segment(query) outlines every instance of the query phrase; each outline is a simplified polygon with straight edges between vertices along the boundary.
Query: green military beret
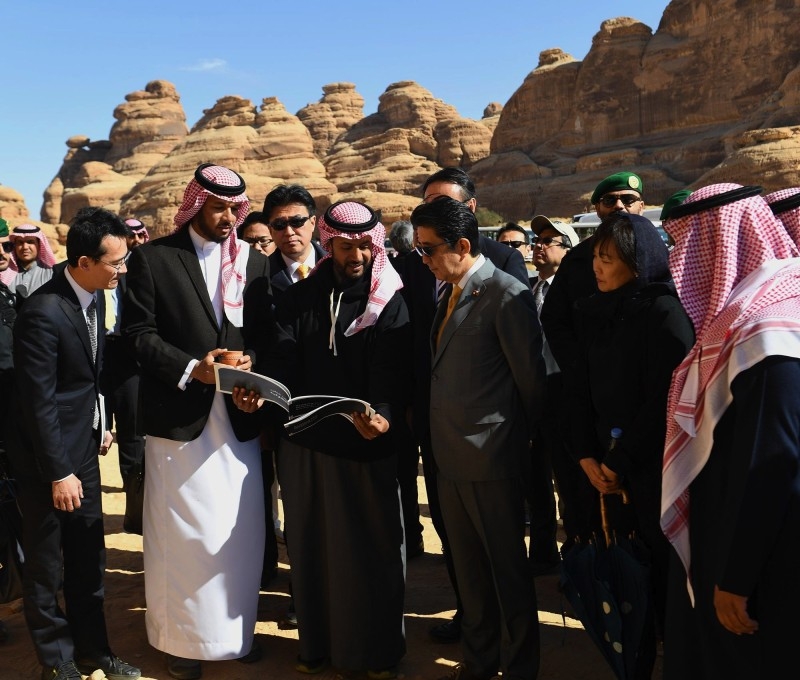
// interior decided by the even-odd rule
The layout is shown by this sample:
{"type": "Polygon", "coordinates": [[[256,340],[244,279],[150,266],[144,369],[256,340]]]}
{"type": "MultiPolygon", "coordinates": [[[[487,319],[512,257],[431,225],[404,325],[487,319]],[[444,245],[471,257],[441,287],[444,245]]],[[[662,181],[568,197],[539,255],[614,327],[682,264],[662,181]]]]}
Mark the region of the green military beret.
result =
{"type": "Polygon", "coordinates": [[[4,219],[0,218],[0,238],[9,236],[9,233],[8,224],[4,219]]]}
{"type": "Polygon", "coordinates": [[[671,213],[674,208],[682,204],[691,193],[691,191],[687,189],[683,189],[673,194],[665,201],[659,218],[662,222],[669,219],[671,213]]]}
{"type": "Polygon", "coordinates": [[[641,197],[643,190],[643,182],[639,176],[630,172],[619,172],[607,177],[598,184],[591,197],[591,204],[597,204],[605,194],[613,191],[630,190],[638,192],[641,197]]]}

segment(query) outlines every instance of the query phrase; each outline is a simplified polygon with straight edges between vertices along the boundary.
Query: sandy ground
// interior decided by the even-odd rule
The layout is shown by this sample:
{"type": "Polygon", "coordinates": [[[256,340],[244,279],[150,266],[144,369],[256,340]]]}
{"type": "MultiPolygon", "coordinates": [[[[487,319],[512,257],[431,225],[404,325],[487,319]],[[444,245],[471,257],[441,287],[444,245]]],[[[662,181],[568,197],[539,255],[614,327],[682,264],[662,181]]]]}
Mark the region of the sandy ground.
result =
{"type": "MultiPolygon", "coordinates": [[[[108,567],[106,582],[106,613],[111,643],[116,654],[140,668],[144,679],[169,680],[163,654],[148,645],[144,622],[145,608],[141,536],[125,534],[122,529],[124,502],[115,446],[101,463],[108,567]]],[[[399,677],[411,680],[433,680],[447,674],[449,667],[460,660],[460,646],[432,643],[427,629],[452,617],[454,602],[438,540],[428,515],[423,479],[419,474],[420,500],[426,552],[408,563],[405,615],[407,653],[399,668],[399,677]]],[[[540,680],[613,680],[614,676],[578,621],[570,617],[570,606],[558,592],[556,575],[536,578],[541,636],[541,659],[540,680]]],[[[240,680],[260,678],[298,680],[309,677],[295,671],[297,630],[283,628],[280,623],[288,606],[289,565],[284,547],[280,544],[279,573],[268,591],[261,591],[256,636],[264,651],[263,660],[247,666],[234,661],[203,662],[204,680],[240,680]]],[[[39,678],[40,671],[21,611],[21,601],[0,606],[0,616],[10,630],[11,639],[0,647],[0,680],[31,680],[39,678]]],[[[314,677],[325,680],[343,677],[333,669],[314,677]]],[[[653,680],[660,680],[661,672],[658,666],[653,680]]]]}

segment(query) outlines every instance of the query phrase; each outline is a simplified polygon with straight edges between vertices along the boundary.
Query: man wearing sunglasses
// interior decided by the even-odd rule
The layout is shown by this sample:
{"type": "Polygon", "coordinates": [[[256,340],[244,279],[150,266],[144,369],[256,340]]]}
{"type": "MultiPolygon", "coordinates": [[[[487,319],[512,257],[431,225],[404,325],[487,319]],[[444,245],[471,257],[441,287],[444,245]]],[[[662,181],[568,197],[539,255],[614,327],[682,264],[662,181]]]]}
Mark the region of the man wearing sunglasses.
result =
{"type": "Polygon", "coordinates": [[[523,481],[529,473],[529,442],[541,415],[544,368],[541,356],[541,333],[530,288],[494,266],[480,251],[478,223],[474,215],[461,201],[446,198],[416,207],[410,218],[417,230],[417,251],[436,277],[453,285],[436,312],[428,343],[433,358],[429,370],[431,443],[437,469],[438,496],[462,607],[460,630],[464,662],[453,669],[449,680],[483,680],[495,676],[501,666],[504,677],[535,678],[539,667],[539,638],[536,598],[526,556],[523,481]]]}
{"type": "MultiPolygon", "coordinates": [[[[540,313],[540,319],[548,347],[560,369],[565,386],[570,378],[570,370],[576,358],[579,344],[577,319],[574,310],[575,301],[598,292],[592,266],[593,252],[593,243],[590,238],[578,244],[574,244],[560,264],[549,288],[540,313]]],[[[600,220],[616,212],[624,212],[641,215],[644,210],[643,183],[640,177],[633,172],[621,171],[604,178],[596,187],[590,199],[600,220]]],[[[568,539],[562,547],[562,555],[572,546],[576,536],[587,535],[591,530],[591,516],[596,506],[590,486],[579,476],[572,494],[566,484],[560,490],[559,496],[564,505],[564,528],[568,539]]]]}
{"type": "MultiPolygon", "coordinates": [[[[316,225],[316,202],[306,188],[297,184],[281,185],[276,186],[267,194],[261,214],[269,229],[275,248],[269,257],[272,290],[275,303],[292,284],[307,277],[319,261],[327,255],[324,249],[312,239],[316,225]]],[[[262,437],[262,470],[264,475],[265,501],[269,508],[266,516],[271,517],[272,507],[271,494],[266,496],[267,487],[271,490],[275,479],[274,455],[280,433],[267,426],[262,437]]],[[[277,566],[277,544],[267,539],[262,585],[266,585],[277,566]]],[[[290,626],[297,626],[293,599],[286,613],[283,623],[290,626]]]]}
{"type": "MultiPolygon", "coordinates": [[[[429,632],[433,640],[443,643],[456,643],[461,637],[461,603],[446,532],[440,511],[436,481],[436,466],[430,445],[430,373],[431,369],[430,332],[438,302],[444,298],[449,290],[448,284],[437,279],[420,257],[411,256],[406,264],[403,276],[405,287],[403,291],[412,319],[415,363],[414,367],[413,426],[420,448],[430,515],[435,529],[442,543],[446,566],[456,599],[456,610],[453,618],[432,627],[429,632]]],[[[422,186],[423,204],[451,198],[463,203],[474,213],[478,207],[475,186],[467,172],[458,167],[446,167],[431,175],[422,186]]],[[[518,251],[485,236],[479,236],[480,252],[499,269],[529,286],[529,281],[524,259],[518,251]]]]}
{"type": "Polygon", "coordinates": [[[316,224],[316,203],[310,193],[300,184],[277,185],[266,196],[262,212],[277,250],[270,257],[271,284],[276,301],[291,284],[304,278],[326,254],[322,248],[312,240],[316,224]]]}

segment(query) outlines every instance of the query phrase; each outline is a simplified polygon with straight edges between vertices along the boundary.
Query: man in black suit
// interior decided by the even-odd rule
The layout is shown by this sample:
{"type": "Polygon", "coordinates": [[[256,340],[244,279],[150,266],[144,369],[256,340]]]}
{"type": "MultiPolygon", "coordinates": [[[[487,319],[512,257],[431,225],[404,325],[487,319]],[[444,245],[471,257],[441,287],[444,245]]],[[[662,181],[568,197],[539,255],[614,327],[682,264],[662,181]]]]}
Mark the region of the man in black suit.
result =
{"type": "Polygon", "coordinates": [[[247,371],[259,360],[274,331],[268,260],[236,237],[236,229],[249,211],[243,178],[227,168],[209,163],[198,166],[185,191],[183,202],[175,218],[176,231],[133,250],[128,277],[129,290],[124,302],[122,329],[140,365],[141,416],[147,441],[146,494],[143,517],[147,632],[150,643],[166,653],[169,675],[182,680],[201,677],[201,660],[237,659],[251,663],[260,657],[259,648],[253,644],[262,563],[251,556],[263,554],[265,529],[258,417],[238,410],[231,397],[215,391],[215,358],[225,350],[243,350],[237,366],[247,371]]]}
{"type": "MultiPolygon", "coordinates": [[[[449,290],[447,284],[438,281],[419,255],[412,253],[407,259],[403,278],[405,286],[403,291],[412,321],[415,360],[414,365],[413,429],[419,443],[431,519],[442,543],[447,569],[456,597],[456,612],[452,620],[434,626],[430,632],[433,639],[440,642],[457,642],[460,637],[461,603],[448,543],[439,505],[436,481],[436,466],[431,449],[430,436],[430,389],[431,367],[430,333],[439,298],[449,290]]],[[[468,174],[460,168],[445,168],[430,176],[422,186],[423,203],[429,203],[444,197],[452,198],[466,204],[473,213],[478,206],[474,184],[468,174]]],[[[530,285],[523,256],[516,250],[481,235],[479,242],[481,252],[498,268],[508,273],[523,283],[530,285]]]]}
{"type": "Polygon", "coordinates": [[[292,284],[304,278],[327,253],[312,239],[316,224],[316,203],[308,191],[299,184],[275,186],[266,197],[262,211],[277,249],[269,256],[272,288],[277,300],[282,292],[292,284]]]}
{"type": "Polygon", "coordinates": [[[45,680],[77,680],[99,668],[112,680],[129,680],[140,677],[140,671],[114,656],[109,645],[103,608],[104,594],[105,547],[98,454],[106,455],[112,436],[102,425],[99,382],[104,334],[98,331],[105,309],[104,296],[96,292],[116,286],[127,259],[126,227],[119,217],[98,207],[79,210],[67,234],[67,264],[29,297],[15,324],[14,359],[16,370],[13,429],[8,442],[9,457],[19,484],[19,498],[23,519],[23,541],[26,558],[24,574],[24,613],[45,680]],[[58,602],[58,592],[63,586],[64,610],[58,602]]]}
{"type": "MultiPolygon", "coordinates": [[[[286,289],[294,283],[305,278],[321,259],[327,255],[324,249],[313,240],[316,223],[316,201],[303,186],[297,184],[280,185],[274,187],[266,196],[262,214],[276,248],[269,256],[272,292],[276,303],[286,289]]],[[[264,434],[265,443],[262,458],[265,489],[271,489],[274,482],[274,456],[280,435],[267,423],[264,434]]],[[[297,626],[293,601],[287,611],[284,623],[290,626],[297,626]]],[[[273,552],[269,543],[265,555],[265,571],[273,561],[273,552]]],[[[269,517],[272,507],[271,498],[265,498],[269,517]]],[[[277,563],[277,546],[274,552],[274,562],[277,563]]],[[[262,584],[269,575],[268,570],[262,579],[262,584]]]]}

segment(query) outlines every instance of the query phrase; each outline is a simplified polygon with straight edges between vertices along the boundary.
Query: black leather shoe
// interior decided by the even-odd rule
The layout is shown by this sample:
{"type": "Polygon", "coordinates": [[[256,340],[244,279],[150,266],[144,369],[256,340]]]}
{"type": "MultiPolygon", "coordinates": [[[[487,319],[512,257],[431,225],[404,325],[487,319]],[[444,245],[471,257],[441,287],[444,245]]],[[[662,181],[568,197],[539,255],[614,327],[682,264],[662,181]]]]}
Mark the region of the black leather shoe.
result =
{"type": "Polygon", "coordinates": [[[97,658],[82,657],[75,660],[75,665],[80,672],[85,675],[91,675],[94,671],[99,669],[103,671],[108,680],[135,680],[141,677],[141,670],[125,662],[118,657],[112,654],[108,654],[97,658]]]}
{"type": "Polygon", "coordinates": [[[82,680],[82,676],[71,659],[62,663],[54,667],[43,667],[41,675],[41,680],[82,680]]]}
{"type": "Polygon", "coordinates": [[[196,680],[200,678],[202,674],[201,662],[198,660],[188,659],[167,654],[167,668],[169,675],[177,680],[196,680]]]}
{"type": "Polygon", "coordinates": [[[441,643],[454,643],[460,641],[461,633],[460,617],[455,617],[449,621],[434,626],[429,630],[429,634],[433,641],[441,643]]]}
{"type": "Polygon", "coordinates": [[[262,647],[258,643],[254,641],[251,646],[251,650],[245,655],[236,659],[239,663],[248,664],[255,663],[261,660],[263,653],[262,647]]]}

